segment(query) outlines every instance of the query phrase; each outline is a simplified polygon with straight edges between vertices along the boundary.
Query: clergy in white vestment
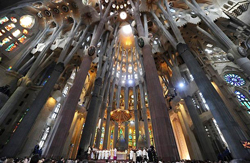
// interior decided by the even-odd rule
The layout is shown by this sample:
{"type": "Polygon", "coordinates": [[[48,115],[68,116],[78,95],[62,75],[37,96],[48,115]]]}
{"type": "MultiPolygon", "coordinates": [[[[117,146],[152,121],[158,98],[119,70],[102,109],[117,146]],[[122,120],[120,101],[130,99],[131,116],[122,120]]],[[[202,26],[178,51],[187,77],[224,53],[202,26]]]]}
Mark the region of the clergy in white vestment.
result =
{"type": "Polygon", "coordinates": [[[101,158],[101,150],[99,150],[98,153],[98,160],[102,159],[101,158]]]}
{"type": "Polygon", "coordinates": [[[109,151],[107,150],[105,150],[105,160],[107,160],[109,155],[109,151]]]}
{"type": "Polygon", "coordinates": [[[94,157],[94,151],[91,151],[91,158],[93,161],[94,157]]]}
{"type": "Polygon", "coordinates": [[[117,156],[117,150],[118,149],[114,148],[114,156],[117,156]]]}
{"type": "Polygon", "coordinates": [[[118,149],[114,148],[114,159],[117,160],[117,150],[118,149]]]}
{"type": "Polygon", "coordinates": [[[102,155],[101,153],[101,159],[104,159],[105,155],[105,154],[104,150],[101,151],[102,155]]]}
{"type": "Polygon", "coordinates": [[[147,160],[148,155],[147,157],[148,154],[145,148],[144,148],[142,152],[143,156],[143,159],[146,160],[147,160]]]}
{"type": "Polygon", "coordinates": [[[133,160],[134,155],[134,151],[132,149],[130,152],[130,160],[133,160]]]}
{"type": "Polygon", "coordinates": [[[113,147],[110,152],[110,159],[113,160],[114,158],[114,152],[113,147]]]}

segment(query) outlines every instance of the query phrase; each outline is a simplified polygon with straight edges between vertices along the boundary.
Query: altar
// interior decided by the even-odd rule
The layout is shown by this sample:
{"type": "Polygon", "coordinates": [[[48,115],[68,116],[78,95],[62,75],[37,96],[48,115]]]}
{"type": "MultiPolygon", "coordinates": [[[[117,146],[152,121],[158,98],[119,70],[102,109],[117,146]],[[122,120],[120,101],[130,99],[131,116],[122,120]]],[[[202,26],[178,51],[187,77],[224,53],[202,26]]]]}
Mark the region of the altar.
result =
{"type": "Polygon", "coordinates": [[[123,152],[117,151],[117,160],[126,160],[126,157],[127,153],[125,152],[123,152]]]}

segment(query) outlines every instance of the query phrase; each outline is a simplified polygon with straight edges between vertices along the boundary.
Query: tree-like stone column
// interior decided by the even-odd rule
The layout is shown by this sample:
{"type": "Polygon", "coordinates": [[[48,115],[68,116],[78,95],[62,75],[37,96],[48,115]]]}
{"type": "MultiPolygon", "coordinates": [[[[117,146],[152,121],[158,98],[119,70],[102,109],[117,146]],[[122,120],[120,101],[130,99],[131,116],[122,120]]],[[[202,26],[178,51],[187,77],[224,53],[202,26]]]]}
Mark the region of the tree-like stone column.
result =
{"type": "Polygon", "coordinates": [[[143,56],[143,60],[145,72],[148,95],[152,124],[155,143],[158,156],[164,160],[162,161],[169,161],[178,160],[179,156],[171,124],[167,110],[167,107],[163,95],[163,91],[159,79],[157,71],[154,60],[152,54],[152,48],[149,43],[149,39],[145,37],[145,31],[142,24],[140,17],[139,6],[139,0],[135,4],[130,0],[130,2],[133,8],[133,15],[135,20],[137,24],[137,31],[140,37],[138,41],[139,44],[142,49],[143,56]]]}

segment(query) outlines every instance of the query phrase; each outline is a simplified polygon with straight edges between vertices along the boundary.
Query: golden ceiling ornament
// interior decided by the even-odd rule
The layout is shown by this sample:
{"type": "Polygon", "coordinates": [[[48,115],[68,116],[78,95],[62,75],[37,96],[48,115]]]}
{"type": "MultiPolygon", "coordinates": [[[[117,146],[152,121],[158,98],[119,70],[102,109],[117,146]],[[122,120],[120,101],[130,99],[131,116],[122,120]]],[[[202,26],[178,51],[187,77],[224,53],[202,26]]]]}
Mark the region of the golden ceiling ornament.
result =
{"type": "Polygon", "coordinates": [[[129,111],[130,110],[126,110],[118,108],[119,109],[114,110],[110,113],[111,115],[111,119],[119,123],[118,124],[120,127],[121,125],[121,124],[129,120],[132,116],[129,111]]]}

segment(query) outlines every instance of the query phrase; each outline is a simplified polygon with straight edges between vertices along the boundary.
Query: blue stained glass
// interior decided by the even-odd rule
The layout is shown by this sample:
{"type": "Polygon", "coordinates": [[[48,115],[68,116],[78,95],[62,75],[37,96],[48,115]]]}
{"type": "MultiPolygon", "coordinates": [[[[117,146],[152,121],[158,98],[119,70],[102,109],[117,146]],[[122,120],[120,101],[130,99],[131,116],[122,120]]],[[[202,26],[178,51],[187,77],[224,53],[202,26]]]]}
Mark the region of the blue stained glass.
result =
{"type": "Polygon", "coordinates": [[[235,86],[241,86],[245,84],[245,80],[240,76],[236,74],[226,74],[224,77],[225,81],[229,84],[235,86]]]}
{"type": "MultiPolygon", "coordinates": [[[[244,96],[240,91],[235,91],[235,95],[236,94],[239,101],[242,105],[248,107],[246,108],[250,109],[250,104],[249,99],[244,96]]],[[[250,111],[247,112],[250,114],[250,111]]]]}

